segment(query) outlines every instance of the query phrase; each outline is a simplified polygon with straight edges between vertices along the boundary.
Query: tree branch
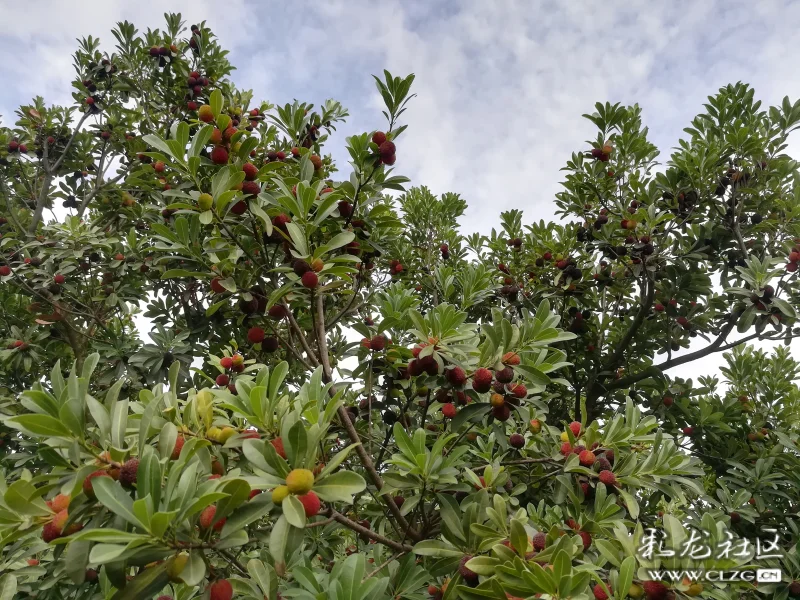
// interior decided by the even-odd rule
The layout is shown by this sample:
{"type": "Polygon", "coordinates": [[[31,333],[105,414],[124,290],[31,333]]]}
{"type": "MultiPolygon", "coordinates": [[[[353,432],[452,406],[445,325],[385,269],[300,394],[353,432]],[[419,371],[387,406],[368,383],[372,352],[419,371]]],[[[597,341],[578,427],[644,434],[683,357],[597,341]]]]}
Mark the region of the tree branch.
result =
{"type": "MultiPolygon", "coordinates": [[[[365,449],[358,433],[349,417],[347,410],[342,404],[338,409],[338,415],[352,442],[357,445],[355,449],[361,463],[378,491],[382,489],[384,484],[371,459],[365,449]]],[[[324,308],[321,295],[316,297],[316,310],[312,309],[315,313],[314,318],[323,370],[323,380],[327,383],[332,383],[332,374],[328,354],[324,324],[324,308]]],[[[410,526],[391,496],[383,495],[381,497],[398,524],[412,539],[417,540],[423,539],[419,533],[410,526]]],[[[328,390],[332,397],[335,393],[333,387],[328,390]]]]}
{"type": "Polygon", "coordinates": [[[379,534],[361,525],[332,509],[331,510],[331,515],[333,519],[359,534],[400,552],[410,552],[414,549],[411,546],[397,542],[379,534]]]}
{"type": "Polygon", "coordinates": [[[612,382],[603,388],[605,392],[627,387],[642,380],[653,376],[653,368],[662,371],[705,357],[715,352],[727,350],[759,336],[759,334],[748,336],[724,346],[723,343],[727,337],[736,325],[736,319],[733,319],[724,326],[715,340],[706,347],[696,351],[679,357],[671,358],[660,364],[637,373],[612,382]]]}

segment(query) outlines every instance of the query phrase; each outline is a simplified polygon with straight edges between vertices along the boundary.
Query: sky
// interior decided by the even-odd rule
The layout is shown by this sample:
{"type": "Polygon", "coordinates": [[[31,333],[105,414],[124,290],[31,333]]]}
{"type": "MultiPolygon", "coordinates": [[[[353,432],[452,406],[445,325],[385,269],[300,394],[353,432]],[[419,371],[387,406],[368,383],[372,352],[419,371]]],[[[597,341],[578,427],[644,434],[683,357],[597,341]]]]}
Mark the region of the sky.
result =
{"type": "MultiPolygon", "coordinates": [[[[344,136],[382,128],[381,102],[371,76],[387,69],[397,76],[415,72],[414,97],[402,121],[410,126],[398,141],[397,172],[437,193],[459,192],[469,205],[461,231],[488,233],[500,210],[523,209],[526,221],[553,218],[553,199],[564,177],[559,171],[574,150],[582,150],[596,132],[580,114],[593,112],[595,102],[639,103],[652,140],[661,150],[664,161],[708,96],[727,83],[748,82],[766,106],[800,97],[800,80],[794,73],[800,58],[800,3],[791,0],[647,2],[643,1],[567,2],[520,0],[425,1],[295,0],[288,2],[232,0],[152,1],[0,0],[0,82],[0,114],[7,125],[15,107],[39,94],[49,103],[68,103],[73,71],[71,57],[77,38],[92,35],[114,47],[110,29],[125,18],[142,30],[163,26],[163,12],[181,12],[188,24],[205,20],[231,54],[234,83],[273,103],[337,99],[352,115],[325,147],[345,169],[344,136]]],[[[715,357],[683,370],[683,376],[714,371],[722,358],[715,357]]],[[[800,157],[800,142],[793,140],[788,151],[800,157]]]]}

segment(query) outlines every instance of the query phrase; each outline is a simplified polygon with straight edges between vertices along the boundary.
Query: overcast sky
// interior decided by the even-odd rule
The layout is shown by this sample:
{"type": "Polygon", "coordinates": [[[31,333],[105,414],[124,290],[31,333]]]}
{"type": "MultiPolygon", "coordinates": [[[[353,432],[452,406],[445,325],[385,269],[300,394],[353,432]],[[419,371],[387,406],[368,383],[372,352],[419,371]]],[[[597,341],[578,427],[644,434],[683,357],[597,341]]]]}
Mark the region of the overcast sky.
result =
{"type": "MultiPolygon", "coordinates": [[[[230,53],[235,84],[270,102],[340,100],[352,115],[326,148],[344,166],[343,136],[382,127],[384,122],[371,74],[387,69],[396,75],[417,74],[413,90],[417,94],[403,118],[410,126],[398,143],[397,171],[437,192],[458,191],[469,204],[462,231],[488,231],[501,209],[524,209],[527,220],[552,218],[562,168],[569,156],[595,134],[590,123],[581,117],[598,101],[639,103],[653,142],[661,149],[664,161],[707,96],[729,82],[743,81],[754,85],[757,97],[768,105],[800,97],[800,79],[795,75],[800,53],[800,3],[789,0],[635,2],[630,0],[597,2],[473,1],[456,2],[327,0],[323,2],[165,1],[0,0],[0,112],[6,125],[15,107],[39,94],[49,103],[67,102],[74,73],[71,58],[78,37],[97,35],[112,49],[111,27],[125,18],[141,29],[162,27],[164,11],[181,12],[189,24],[204,19],[230,53]]],[[[681,374],[692,375],[712,371],[719,360],[709,359],[681,374]]],[[[796,139],[789,149],[800,148],[796,139]]]]}

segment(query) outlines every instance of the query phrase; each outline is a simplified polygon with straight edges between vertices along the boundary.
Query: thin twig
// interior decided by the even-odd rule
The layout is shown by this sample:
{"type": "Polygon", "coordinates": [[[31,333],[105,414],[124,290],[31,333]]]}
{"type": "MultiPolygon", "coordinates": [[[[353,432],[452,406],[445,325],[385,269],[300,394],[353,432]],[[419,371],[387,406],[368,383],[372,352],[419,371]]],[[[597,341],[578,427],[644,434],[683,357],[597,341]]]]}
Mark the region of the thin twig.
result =
{"type": "Polygon", "coordinates": [[[374,570],[368,574],[362,579],[362,583],[366,581],[381,571],[393,561],[406,553],[404,552],[397,552],[388,559],[374,570]]]}

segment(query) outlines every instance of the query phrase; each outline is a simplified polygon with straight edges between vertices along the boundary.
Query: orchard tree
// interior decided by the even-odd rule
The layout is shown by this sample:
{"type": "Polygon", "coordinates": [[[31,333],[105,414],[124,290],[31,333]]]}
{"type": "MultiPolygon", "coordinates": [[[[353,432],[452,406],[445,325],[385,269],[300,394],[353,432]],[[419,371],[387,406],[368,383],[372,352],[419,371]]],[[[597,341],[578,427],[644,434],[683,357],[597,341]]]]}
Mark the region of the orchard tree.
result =
{"type": "Polygon", "coordinates": [[[800,597],[798,416],[800,364],[781,345],[772,355],[746,346],[751,340],[791,343],[800,302],[800,170],[785,151],[789,134],[800,125],[800,102],[763,110],[750,87],[737,82],[711,97],[667,162],[659,164],[638,108],[599,103],[589,116],[598,134],[569,158],[556,222],[525,224],[520,210],[505,211],[489,236],[458,231],[467,202],[456,194],[436,195],[401,176],[403,120],[414,77],[375,77],[387,121],[346,140],[349,168],[341,174],[322,148],[348,112],[336,101],[271,105],[230,83],[231,64],[204,22],[186,29],[179,15],[166,15],[166,28],[141,34],[127,21],[112,31],[118,45],[109,53],[93,38],[82,40],[75,56],[74,104],[48,107],[41,97],[18,109],[15,124],[0,130],[0,235],[2,478],[0,482],[0,598],[410,599],[637,598],[664,600],[695,596],[722,599],[800,597]],[[781,582],[708,582],[700,571],[781,568],[781,582]],[[687,379],[677,367],[722,352],[727,362],[721,376],[687,379]],[[708,555],[687,551],[687,539],[710,547],[708,555]],[[67,216],[47,217],[58,202],[67,216]],[[138,332],[137,315],[154,327],[138,332]],[[774,542],[771,558],[755,553],[774,542]],[[681,574],[658,581],[664,568],[681,574]],[[743,551],[718,553],[725,543],[743,551]]]}

